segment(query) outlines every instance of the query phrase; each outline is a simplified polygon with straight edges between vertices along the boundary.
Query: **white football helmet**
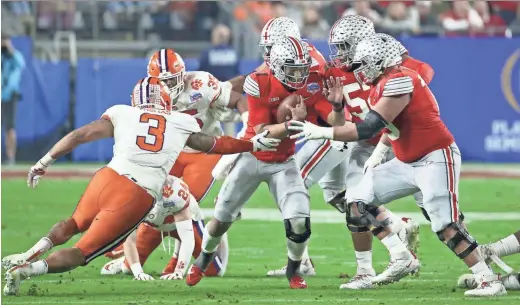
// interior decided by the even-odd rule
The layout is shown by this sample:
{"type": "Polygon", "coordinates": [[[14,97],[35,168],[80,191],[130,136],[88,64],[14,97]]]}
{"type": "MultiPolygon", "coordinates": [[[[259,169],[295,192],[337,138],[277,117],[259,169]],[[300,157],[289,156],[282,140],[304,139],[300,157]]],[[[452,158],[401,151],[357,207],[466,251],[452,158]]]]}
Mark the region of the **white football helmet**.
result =
{"type": "Polygon", "coordinates": [[[269,64],[269,58],[272,45],[287,36],[291,36],[296,38],[300,40],[301,38],[300,31],[298,26],[295,21],[287,17],[277,17],[269,20],[264,26],[261,32],[261,36],[259,44],[260,48],[262,49],[263,57],[266,63],[269,64]]]}
{"type": "Polygon", "coordinates": [[[376,35],[380,37],[384,40],[385,40],[389,43],[393,43],[398,45],[400,51],[400,55],[403,55],[408,53],[408,51],[401,42],[396,39],[392,36],[388,34],[382,33],[377,33],[376,35]]]}
{"type": "Polygon", "coordinates": [[[335,67],[345,67],[349,68],[351,66],[355,47],[361,40],[375,34],[374,25],[369,19],[358,15],[349,15],[339,19],[331,28],[328,41],[330,52],[330,58],[335,67]]]}
{"type": "Polygon", "coordinates": [[[162,81],[156,77],[147,77],[140,79],[134,87],[131,97],[131,102],[132,106],[142,109],[151,109],[171,111],[172,109],[172,103],[168,86],[162,81]]]}
{"type": "Polygon", "coordinates": [[[301,40],[291,36],[287,36],[279,41],[274,43],[270,51],[269,66],[275,77],[282,83],[287,86],[295,89],[299,89],[305,86],[309,73],[312,60],[309,54],[307,46],[301,40]]]}
{"type": "Polygon", "coordinates": [[[354,70],[354,74],[359,83],[363,83],[368,85],[372,84],[374,80],[382,74],[385,69],[391,66],[397,65],[401,63],[401,57],[398,45],[394,43],[389,43],[379,36],[373,35],[359,42],[356,47],[353,60],[353,66],[358,67],[354,70]]]}

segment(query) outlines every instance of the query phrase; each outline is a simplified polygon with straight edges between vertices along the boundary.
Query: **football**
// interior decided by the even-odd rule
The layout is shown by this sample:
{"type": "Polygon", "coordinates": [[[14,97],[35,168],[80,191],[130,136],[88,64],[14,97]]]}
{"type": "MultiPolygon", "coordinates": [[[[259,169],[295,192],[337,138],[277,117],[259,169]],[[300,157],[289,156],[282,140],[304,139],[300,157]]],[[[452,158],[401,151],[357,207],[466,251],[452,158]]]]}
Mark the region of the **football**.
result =
{"type": "Polygon", "coordinates": [[[292,94],[284,99],[280,104],[278,107],[276,116],[277,120],[278,123],[282,123],[286,121],[288,121],[292,118],[292,114],[289,108],[294,107],[298,104],[299,100],[299,95],[295,94],[292,94]]]}

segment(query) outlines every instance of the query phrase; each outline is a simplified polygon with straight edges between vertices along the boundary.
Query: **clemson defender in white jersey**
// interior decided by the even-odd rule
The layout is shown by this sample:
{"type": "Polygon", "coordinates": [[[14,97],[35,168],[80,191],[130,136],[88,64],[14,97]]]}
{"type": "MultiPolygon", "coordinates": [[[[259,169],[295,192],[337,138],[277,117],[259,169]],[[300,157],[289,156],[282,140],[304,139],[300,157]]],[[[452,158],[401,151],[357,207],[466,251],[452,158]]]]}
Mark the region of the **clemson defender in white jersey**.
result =
{"type": "MultiPolygon", "coordinates": [[[[156,77],[163,81],[168,87],[173,104],[172,109],[192,116],[197,122],[203,133],[215,136],[223,136],[223,131],[219,120],[225,117],[233,117],[236,108],[245,120],[247,116],[247,100],[242,95],[232,91],[230,82],[221,82],[208,72],[200,71],[194,71],[186,72],[184,61],[180,55],[171,49],[161,49],[153,54],[148,63],[147,72],[148,76],[156,77]]],[[[169,174],[183,179],[190,189],[196,201],[200,203],[211,188],[214,182],[211,172],[222,156],[215,154],[208,154],[186,147],[179,155],[169,174]]],[[[163,273],[172,273],[177,262],[172,258],[164,268],[163,273]]],[[[106,255],[111,258],[116,258],[122,255],[123,249],[122,245],[106,255]]],[[[175,252],[179,251],[179,244],[175,242],[175,252]]],[[[156,235],[150,228],[149,235],[156,235]]]]}
{"type": "MultiPolygon", "coordinates": [[[[174,253],[176,263],[174,272],[160,275],[163,280],[180,280],[184,277],[191,257],[197,258],[201,251],[202,233],[204,229],[204,217],[198,203],[190,192],[188,186],[179,178],[169,175],[162,191],[162,199],[156,203],[136,232],[132,233],[126,240],[124,246],[124,256],[109,262],[102,267],[101,275],[113,275],[121,273],[132,274],[136,280],[154,280],[151,276],[143,271],[143,267],[150,254],[163,242],[165,237],[172,237],[180,241],[180,248],[178,253],[174,253]],[[154,231],[154,235],[148,234],[148,228],[154,231]]],[[[218,248],[216,256],[205,274],[207,276],[224,276],[228,260],[228,245],[227,238],[223,238],[218,248]]]]}
{"type": "Polygon", "coordinates": [[[54,225],[50,232],[26,252],[5,257],[2,262],[10,267],[5,276],[6,284],[4,288],[4,295],[15,295],[19,293],[21,280],[49,273],[62,273],[87,264],[94,259],[110,250],[125,239],[143,221],[155,202],[161,198],[161,192],[169,171],[182,149],[187,145],[193,148],[210,153],[224,154],[262,150],[274,150],[280,141],[266,138],[265,134],[247,141],[226,137],[217,138],[200,133],[200,128],[194,118],[188,115],[176,112],[171,112],[172,104],[166,85],[157,78],[147,77],[140,80],[134,88],[132,96],[132,106],[116,105],[106,110],[100,119],[73,131],[60,140],[51,150],[30,169],[27,182],[28,186],[33,188],[37,186],[39,179],[56,159],[65,155],[81,144],[105,138],[114,137],[114,156],[108,165],[95,173],[80,200],[72,216],[54,225]],[[74,247],[61,249],[52,253],[44,260],[35,260],[55,245],[61,245],[80,232],[84,233],[74,247]]]}

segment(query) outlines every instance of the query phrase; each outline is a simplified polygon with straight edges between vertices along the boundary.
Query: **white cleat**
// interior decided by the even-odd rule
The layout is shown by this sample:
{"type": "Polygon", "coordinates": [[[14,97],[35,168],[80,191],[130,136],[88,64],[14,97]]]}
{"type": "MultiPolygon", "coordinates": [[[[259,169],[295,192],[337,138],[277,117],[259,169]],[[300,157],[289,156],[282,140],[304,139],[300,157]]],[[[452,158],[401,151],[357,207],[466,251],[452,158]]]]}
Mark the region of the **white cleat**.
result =
{"type": "Polygon", "coordinates": [[[398,236],[408,249],[415,254],[419,253],[418,252],[420,242],[419,237],[419,225],[410,218],[402,217],[402,229],[398,232],[398,236]]]}
{"type": "Polygon", "coordinates": [[[474,297],[486,297],[503,296],[508,294],[503,284],[500,280],[498,275],[490,275],[488,276],[483,276],[477,279],[478,285],[476,289],[469,290],[464,293],[465,296],[474,297]]]}
{"type": "Polygon", "coordinates": [[[25,254],[23,253],[17,253],[19,254],[14,254],[6,256],[7,257],[2,258],[1,264],[4,269],[8,270],[16,266],[20,266],[26,264],[27,262],[27,258],[25,254]]]}
{"type": "Polygon", "coordinates": [[[12,268],[5,273],[5,281],[6,283],[4,287],[3,292],[5,296],[18,295],[19,293],[21,282],[22,281],[29,277],[28,274],[30,264],[20,266],[16,266],[12,268]]]}
{"type": "Polygon", "coordinates": [[[372,278],[372,284],[377,285],[384,285],[399,281],[401,279],[409,275],[417,273],[420,269],[421,265],[418,259],[417,259],[412,253],[408,252],[403,258],[392,259],[387,267],[381,274],[377,275],[372,278]]]}
{"type": "MultiPolygon", "coordinates": [[[[500,277],[500,279],[504,286],[506,290],[520,290],[520,278],[518,273],[511,274],[500,277]]],[[[460,276],[457,283],[457,287],[467,289],[473,289],[477,288],[478,284],[477,280],[474,274],[465,274],[460,276]]]]}
{"type": "MultiPolygon", "coordinates": [[[[316,274],[314,266],[311,259],[307,259],[309,260],[302,261],[302,263],[300,266],[300,270],[299,274],[302,276],[315,276],[316,274]]],[[[286,275],[286,266],[276,270],[271,270],[267,272],[267,276],[273,277],[284,276],[286,275]]]]}
{"type": "Polygon", "coordinates": [[[357,274],[348,282],[341,285],[340,284],[340,289],[350,289],[355,290],[368,289],[373,288],[372,279],[376,274],[374,270],[372,269],[366,270],[368,269],[358,269],[357,274]]]}
{"type": "Polygon", "coordinates": [[[101,270],[101,275],[116,275],[122,273],[122,266],[124,262],[125,258],[124,256],[117,259],[110,261],[103,266],[101,270]]]}

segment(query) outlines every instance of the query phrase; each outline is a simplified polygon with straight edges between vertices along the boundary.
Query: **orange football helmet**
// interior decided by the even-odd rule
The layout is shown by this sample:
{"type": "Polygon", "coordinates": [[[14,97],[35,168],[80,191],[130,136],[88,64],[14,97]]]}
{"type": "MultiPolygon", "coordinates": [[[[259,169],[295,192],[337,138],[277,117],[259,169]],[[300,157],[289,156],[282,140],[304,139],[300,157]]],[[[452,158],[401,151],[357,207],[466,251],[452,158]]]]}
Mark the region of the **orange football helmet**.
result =
{"type": "Polygon", "coordinates": [[[133,107],[137,107],[143,109],[153,109],[171,111],[172,107],[172,103],[168,88],[166,84],[158,78],[154,77],[146,77],[139,80],[135,86],[133,90],[131,98],[131,102],[133,107]]]}
{"type": "Polygon", "coordinates": [[[172,49],[161,49],[153,54],[148,63],[147,72],[149,77],[156,77],[165,82],[169,89],[172,100],[177,98],[180,95],[184,88],[185,65],[181,56],[172,49]]]}

